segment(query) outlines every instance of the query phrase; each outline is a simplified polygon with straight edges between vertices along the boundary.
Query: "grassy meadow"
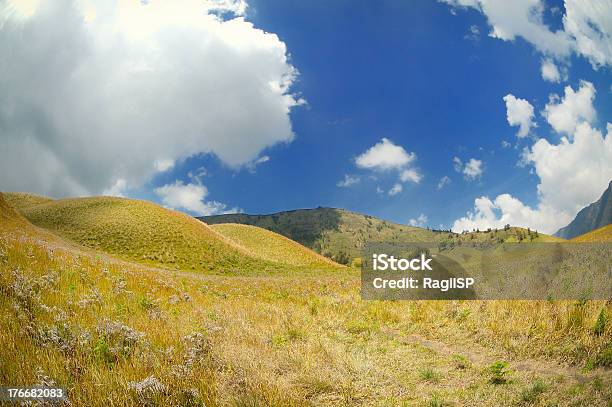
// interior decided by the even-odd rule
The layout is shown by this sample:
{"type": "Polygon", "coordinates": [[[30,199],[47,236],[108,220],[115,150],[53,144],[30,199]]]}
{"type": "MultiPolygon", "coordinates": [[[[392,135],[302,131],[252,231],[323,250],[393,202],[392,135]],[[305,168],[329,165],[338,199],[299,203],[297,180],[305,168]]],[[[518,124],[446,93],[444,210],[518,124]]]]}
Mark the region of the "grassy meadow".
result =
{"type": "MultiPolygon", "coordinates": [[[[67,389],[71,406],[179,405],[184,406],[356,406],[612,406],[612,303],[603,301],[444,301],[417,302],[361,301],[359,270],[338,265],[270,231],[237,225],[206,225],[187,216],[146,202],[112,198],[97,198],[51,201],[9,195],[7,200],[0,196],[0,385],[57,385],[67,389]]],[[[492,239],[484,231],[473,239],[492,239]]]]}

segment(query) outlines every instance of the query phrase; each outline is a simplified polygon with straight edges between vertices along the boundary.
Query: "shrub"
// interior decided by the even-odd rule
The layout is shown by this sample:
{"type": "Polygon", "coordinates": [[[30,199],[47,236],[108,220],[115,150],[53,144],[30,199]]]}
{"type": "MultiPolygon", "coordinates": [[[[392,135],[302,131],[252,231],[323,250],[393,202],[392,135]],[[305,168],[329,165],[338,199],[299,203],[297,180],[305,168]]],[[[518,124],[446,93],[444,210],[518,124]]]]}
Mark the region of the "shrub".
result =
{"type": "Polygon", "coordinates": [[[599,336],[603,334],[605,330],[607,320],[605,312],[605,309],[602,308],[599,315],[593,328],[594,333],[599,336]]]}
{"type": "Polygon", "coordinates": [[[508,368],[508,363],[503,361],[497,361],[488,367],[489,372],[491,376],[489,381],[494,384],[502,384],[506,383],[511,372],[508,368]]]}

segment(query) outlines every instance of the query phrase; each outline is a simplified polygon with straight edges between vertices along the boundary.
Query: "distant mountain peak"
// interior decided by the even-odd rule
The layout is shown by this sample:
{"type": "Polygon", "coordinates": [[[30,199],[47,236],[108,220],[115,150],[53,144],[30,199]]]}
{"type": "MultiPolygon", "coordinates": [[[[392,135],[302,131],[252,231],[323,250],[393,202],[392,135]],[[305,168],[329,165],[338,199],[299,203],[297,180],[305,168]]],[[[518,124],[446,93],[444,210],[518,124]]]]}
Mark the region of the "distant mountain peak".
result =
{"type": "Polygon", "coordinates": [[[573,221],[569,224],[556,232],[555,236],[567,239],[570,239],[583,234],[602,227],[612,223],[612,179],[607,188],[598,200],[579,211],[573,221]]]}

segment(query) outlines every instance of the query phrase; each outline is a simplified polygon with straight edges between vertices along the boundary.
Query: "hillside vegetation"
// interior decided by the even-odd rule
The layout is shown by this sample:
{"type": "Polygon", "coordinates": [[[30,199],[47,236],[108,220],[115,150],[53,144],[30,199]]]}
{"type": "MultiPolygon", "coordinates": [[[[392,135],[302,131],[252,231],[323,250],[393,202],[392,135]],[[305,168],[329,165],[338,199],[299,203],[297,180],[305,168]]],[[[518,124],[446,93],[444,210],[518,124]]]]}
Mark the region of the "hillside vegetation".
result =
{"type": "Polygon", "coordinates": [[[252,225],[264,228],[287,237],[331,259],[343,264],[349,264],[362,256],[364,244],[377,242],[392,243],[437,242],[453,245],[465,242],[486,242],[497,243],[501,242],[562,241],[562,239],[522,228],[510,227],[505,229],[458,234],[445,231],[437,231],[397,224],[366,215],[335,208],[317,208],[282,212],[266,215],[231,214],[202,217],[199,219],[209,224],[232,223],[252,225]]]}
{"type": "Polygon", "coordinates": [[[334,265],[335,263],[292,240],[278,234],[265,229],[249,225],[235,224],[218,224],[216,225],[211,225],[211,228],[238,245],[245,248],[251,253],[259,258],[271,261],[298,266],[325,266],[334,265]]]}
{"type": "Polygon", "coordinates": [[[612,242],[612,224],[611,224],[589,232],[579,236],[570,240],[573,242],[612,242]]]}
{"type": "MultiPolygon", "coordinates": [[[[463,406],[608,406],[612,395],[612,325],[609,321],[612,306],[604,301],[362,301],[358,271],[350,268],[327,268],[317,273],[211,274],[171,270],[125,261],[93,248],[80,247],[31,225],[5,202],[0,196],[0,384],[64,386],[72,406],[178,405],[183,406],[463,406]]],[[[159,224],[172,223],[173,211],[155,211],[159,224]]]]}
{"type": "MultiPolygon", "coordinates": [[[[245,271],[258,272],[282,270],[281,266],[289,264],[279,255],[267,256],[243,246],[235,239],[229,239],[203,223],[180,212],[165,209],[149,202],[119,198],[104,197],[51,200],[40,203],[24,194],[16,195],[8,194],[9,198],[26,218],[34,224],[87,247],[147,264],[174,269],[203,272],[241,272],[245,271]],[[28,202],[35,203],[28,206],[28,202]]],[[[286,252],[287,258],[305,258],[304,248],[298,249],[296,244],[296,253],[286,252]]],[[[331,262],[317,264],[333,267],[331,262]]],[[[310,254],[313,259],[317,256],[314,252],[310,254]]]]}

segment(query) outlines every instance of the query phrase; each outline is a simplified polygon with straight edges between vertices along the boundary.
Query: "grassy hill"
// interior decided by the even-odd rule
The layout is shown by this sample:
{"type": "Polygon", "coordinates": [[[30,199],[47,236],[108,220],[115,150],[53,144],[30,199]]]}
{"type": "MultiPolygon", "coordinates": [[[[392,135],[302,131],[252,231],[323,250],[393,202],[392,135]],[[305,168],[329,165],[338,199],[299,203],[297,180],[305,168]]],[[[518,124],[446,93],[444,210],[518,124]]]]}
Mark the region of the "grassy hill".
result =
{"type": "MultiPolygon", "coordinates": [[[[237,239],[230,239],[207,225],[183,213],[166,209],[149,202],[119,198],[105,197],[46,200],[22,194],[7,194],[8,198],[30,222],[84,246],[103,251],[110,254],[152,265],[181,270],[231,272],[237,270],[259,271],[276,269],[289,264],[279,255],[268,255],[261,251],[254,251],[240,244],[237,239]]],[[[303,258],[307,257],[303,250],[296,250],[295,256],[288,250],[285,258],[303,258]]],[[[332,267],[332,263],[312,263],[332,267]]],[[[317,254],[312,253],[313,260],[317,254]]]]}
{"type": "Polygon", "coordinates": [[[294,241],[283,236],[265,229],[249,225],[235,224],[217,224],[210,227],[238,245],[245,248],[252,254],[260,258],[271,261],[298,266],[323,266],[336,265],[331,260],[318,254],[294,241]]]}
{"type": "Polygon", "coordinates": [[[589,232],[571,239],[572,242],[612,242],[612,224],[611,224],[589,232]]]}
{"type": "Polygon", "coordinates": [[[457,244],[463,242],[474,242],[563,241],[561,239],[526,229],[513,227],[503,230],[484,231],[459,234],[443,231],[436,231],[394,223],[371,216],[334,208],[317,208],[281,212],[267,215],[229,214],[203,217],[199,219],[209,224],[232,223],[251,225],[264,228],[287,237],[319,253],[340,263],[347,264],[360,257],[365,244],[376,242],[394,243],[437,242],[449,244],[457,244]]]}
{"type": "Polygon", "coordinates": [[[15,192],[9,193],[4,193],[4,198],[9,205],[18,210],[24,209],[36,205],[52,202],[53,199],[41,196],[35,194],[15,192]]]}

